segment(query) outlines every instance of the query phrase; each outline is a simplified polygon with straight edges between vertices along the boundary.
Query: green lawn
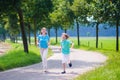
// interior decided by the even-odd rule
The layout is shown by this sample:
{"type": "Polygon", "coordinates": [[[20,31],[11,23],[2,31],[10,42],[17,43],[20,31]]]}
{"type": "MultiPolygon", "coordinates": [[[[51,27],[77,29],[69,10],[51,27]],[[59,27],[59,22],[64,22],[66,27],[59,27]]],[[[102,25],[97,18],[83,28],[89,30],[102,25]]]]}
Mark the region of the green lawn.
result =
{"type": "Polygon", "coordinates": [[[108,59],[106,63],[103,67],[98,68],[92,71],[90,71],[82,75],[81,75],[74,79],[75,80],[120,80],[120,75],[119,77],[120,73],[120,52],[111,51],[103,50],[99,50],[93,49],[85,48],[83,49],[90,50],[98,51],[104,54],[108,57],[108,59]]]}
{"type": "MultiPolygon", "coordinates": [[[[100,38],[100,43],[98,44],[101,44],[101,41],[103,45],[101,49],[101,45],[99,45],[99,49],[96,49],[95,46],[95,38],[81,38],[81,44],[80,48],[78,45],[77,47],[77,40],[78,39],[74,38],[69,39],[72,40],[75,44],[75,48],[80,49],[88,50],[97,51],[102,53],[108,57],[108,59],[105,65],[94,70],[88,72],[82,75],[81,75],[74,79],[72,80],[120,80],[120,52],[116,52],[115,49],[115,38],[100,38]],[[88,47],[88,40],[90,44],[89,45],[88,47]]],[[[51,41],[52,44],[56,44],[54,43],[54,38],[52,38],[51,41]]],[[[59,44],[59,43],[57,44],[58,46],[59,44]]]]}
{"type": "MultiPolygon", "coordinates": [[[[116,46],[115,37],[100,37],[99,40],[99,48],[98,49],[106,50],[115,51],[116,46]]],[[[73,37],[72,36],[69,40],[73,41],[75,45],[74,47],[77,48],[86,48],[84,47],[89,48],[87,47],[91,48],[95,48],[96,44],[95,46],[96,40],[95,42],[95,37],[80,37],[80,42],[81,46],[78,46],[77,43],[77,38],[73,37]]],[[[51,38],[51,43],[52,45],[56,45],[55,40],[55,38],[51,38]]],[[[58,42],[57,45],[61,44],[60,43],[60,38],[58,38],[58,42]]],[[[119,41],[120,41],[120,40],[119,39],[119,41]]],[[[120,43],[119,44],[120,46],[120,43]]]]}
{"type": "MultiPolygon", "coordinates": [[[[19,67],[27,66],[33,64],[37,63],[41,61],[40,55],[39,48],[33,45],[29,45],[29,54],[24,53],[22,44],[18,44],[10,43],[12,46],[12,50],[8,51],[5,55],[1,56],[0,57],[0,71],[1,71],[14,68],[19,67]]],[[[52,51],[50,49],[49,51],[49,55],[47,56],[51,56],[52,55],[52,51]]]]}

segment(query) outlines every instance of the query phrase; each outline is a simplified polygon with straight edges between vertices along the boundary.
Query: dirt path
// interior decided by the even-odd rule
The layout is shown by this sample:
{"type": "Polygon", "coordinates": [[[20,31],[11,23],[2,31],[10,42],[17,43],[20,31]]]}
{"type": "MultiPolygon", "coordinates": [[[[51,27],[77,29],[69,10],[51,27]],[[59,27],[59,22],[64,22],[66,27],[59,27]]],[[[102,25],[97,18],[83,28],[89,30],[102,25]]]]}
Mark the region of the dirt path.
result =
{"type": "Polygon", "coordinates": [[[8,43],[0,42],[0,55],[6,54],[4,53],[7,52],[10,48],[11,50],[11,47],[8,43]]]}
{"type": "Polygon", "coordinates": [[[48,59],[48,61],[49,73],[43,73],[41,65],[41,63],[40,63],[33,65],[25,67],[19,68],[14,69],[3,72],[0,72],[0,80],[71,80],[77,76],[86,72],[94,69],[100,66],[105,62],[107,58],[103,55],[99,53],[95,52],[81,50],[73,49],[71,52],[71,58],[73,65],[73,67],[71,68],[67,68],[67,73],[65,74],[61,74],[62,69],[61,66],[61,55],[59,50],[58,47],[53,46],[51,47],[54,53],[54,55],[48,59]]]}

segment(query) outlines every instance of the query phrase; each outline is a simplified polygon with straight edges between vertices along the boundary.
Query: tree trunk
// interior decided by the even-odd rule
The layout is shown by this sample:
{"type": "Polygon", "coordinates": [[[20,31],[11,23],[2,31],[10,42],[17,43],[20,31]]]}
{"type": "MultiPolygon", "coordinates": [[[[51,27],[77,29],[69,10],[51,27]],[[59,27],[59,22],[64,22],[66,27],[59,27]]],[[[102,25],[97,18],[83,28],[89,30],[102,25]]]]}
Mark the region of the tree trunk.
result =
{"type": "Polygon", "coordinates": [[[24,23],[23,16],[21,8],[17,8],[18,14],[20,21],[20,26],[22,35],[22,39],[24,48],[24,52],[28,53],[28,45],[26,36],[24,27],[24,23]]]}
{"type": "Polygon", "coordinates": [[[67,29],[63,30],[66,32],[64,33],[67,33],[67,29]]]}
{"type": "Polygon", "coordinates": [[[80,46],[80,42],[79,35],[79,25],[78,21],[76,21],[77,27],[77,36],[78,42],[78,46],[80,46]]]}
{"type": "Polygon", "coordinates": [[[34,40],[36,47],[37,45],[37,43],[36,32],[37,34],[36,29],[36,20],[34,18],[34,40]]]}
{"type": "Polygon", "coordinates": [[[96,26],[96,48],[98,48],[98,37],[99,27],[99,23],[97,21],[96,26]]]}
{"type": "Polygon", "coordinates": [[[57,32],[57,28],[55,28],[56,40],[56,45],[58,42],[58,37],[57,32]]]}
{"type": "Polygon", "coordinates": [[[119,19],[117,17],[116,24],[116,51],[119,51],[119,19]]]}
{"type": "Polygon", "coordinates": [[[31,40],[30,31],[30,24],[28,24],[28,38],[29,44],[31,44],[31,40]]]}

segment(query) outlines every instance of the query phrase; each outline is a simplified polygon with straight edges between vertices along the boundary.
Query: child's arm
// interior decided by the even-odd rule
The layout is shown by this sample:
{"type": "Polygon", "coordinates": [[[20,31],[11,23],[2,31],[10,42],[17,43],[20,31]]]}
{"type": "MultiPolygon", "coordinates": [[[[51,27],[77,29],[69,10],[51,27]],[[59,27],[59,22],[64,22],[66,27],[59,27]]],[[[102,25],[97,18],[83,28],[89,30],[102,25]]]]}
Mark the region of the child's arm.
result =
{"type": "Polygon", "coordinates": [[[60,50],[59,48],[60,52],[62,48],[61,42],[60,44],[60,50]]]}
{"type": "Polygon", "coordinates": [[[48,43],[48,46],[50,46],[50,40],[48,43]]]}
{"type": "Polygon", "coordinates": [[[59,49],[61,52],[62,47],[61,44],[59,49]]]}
{"type": "Polygon", "coordinates": [[[39,44],[39,38],[37,38],[37,42],[36,40],[37,43],[37,47],[39,44]]]}
{"type": "Polygon", "coordinates": [[[48,35],[48,46],[50,46],[50,37],[48,35]]]}
{"type": "Polygon", "coordinates": [[[74,43],[72,42],[71,44],[71,48],[73,48],[74,47],[74,43]]]}

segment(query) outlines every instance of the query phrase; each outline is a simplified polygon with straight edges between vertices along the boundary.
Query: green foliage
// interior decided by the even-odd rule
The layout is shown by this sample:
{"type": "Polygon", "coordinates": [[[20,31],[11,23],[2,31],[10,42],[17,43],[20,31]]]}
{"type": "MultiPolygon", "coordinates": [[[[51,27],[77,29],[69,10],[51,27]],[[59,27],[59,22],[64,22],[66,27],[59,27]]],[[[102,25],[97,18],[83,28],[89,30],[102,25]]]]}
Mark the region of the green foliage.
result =
{"type": "Polygon", "coordinates": [[[53,0],[53,2],[54,8],[53,6],[54,11],[51,13],[50,14],[51,23],[52,23],[54,27],[57,27],[62,26],[63,29],[67,29],[70,28],[74,21],[73,18],[74,20],[74,15],[71,9],[70,10],[71,2],[72,1],[64,0],[58,0],[60,1],[53,0]]]}
{"type": "Polygon", "coordinates": [[[1,24],[0,25],[0,34],[1,34],[5,33],[5,29],[3,28],[1,24]]]}
{"type": "Polygon", "coordinates": [[[18,27],[18,22],[17,15],[15,14],[9,14],[8,22],[6,24],[5,28],[11,36],[15,37],[19,34],[20,30],[19,25],[18,27]]]}
{"type": "Polygon", "coordinates": [[[8,14],[12,12],[15,12],[17,10],[15,8],[21,5],[21,0],[13,1],[15,0],[9,1],[11,0],[0,0],[0,11],[1,9],[0,14],[6,13],[4,14],[8,14]]]}
{"type": "MultiPolygon", "coordinates": [[[[120,16],[120,10],[119,5],[120,7],[120,1],[118,0],[26,0],[11,0],[13,1],[5,0],[0,0],[0,18],[4,24],[2,24],[4,27],[5,23],[9,23],[7,22],[11,23],[8,25],[14,27],[14,29],[10,29],[10,26],[9,28],[10,32],[14,32],[11,34],[18,33],[17,29],[15,29],[19,26],[16,24],[18,19],[17,15],[19,11],[19,14],[23,12],[23,17],[25,21],[21,20],[19,20],[23,22],[23,24],[20,24],[24,26],[24,21],[26,26],[30,26],[26,28],[25,29],[27,33],[27,30],[30,35],[31,29],[34,31],[35,41],[36,43],[36,31],[42,27],[47,27],[49,30],[52,26],[53,27],[56,29],[56,34],[57,32],[57,28],[61,27],[61,28],[66,30],[72,27],[73,27],[74,22],[79,23],[86,24],[94,22],[98,24],[97,26],[96,24],[96,45],[98,41],[98,25],[102,23],[111,23],[115,25],[116,23],[116,29],[117,27],[116,34],[116,45],[118,48],[118,40],[119,32],[118,28],[120,20],[119,18],[120,16]],[[15,16],[13,17],[10,15],[15,14],[15,16]],[[86,18],[90,18],[89,20],[86,18]],[[19,10],[20,8],[21,10],[21,11],[19,10]],[[9,17],[11,16],[11,18],[9,17]],[[7,16],[7,20],[6,18],[7,16]],[[5,22],[4,20],[5,18],[5,22]],[[33,26],[34,24],[34,28],[33,26]]],[[[24,45],[28,45],[24,43],[27,43],[24,33],[24,27],[21,26],[21,31],[24,38],[23,39],[24,45]]],[[[79,24],[78,24],[77,29],[79,28],[79,24]]],[[[79,33],[79,30],[77,30],[77,33],[79,33]]],[[[79,40],[79,36],[78,34],[78,38],[79,40]]],[[[26,49],[25,49],[26,51],[28,50],[26,49]]]]}
{"type": "MultiPolygon", "coordinates": [[[[6,15],[8,18],[8,14],[9,15],[13,13],[15,13],[17,15],[18,13],[18,16],[20,20],[19,19],[21,31],[23,41],[24,51],[28,53],[28,48],[27,39],[25,34],[24,25],[23,12],[21,7],[24,2],[23,1],[25,0],[11,0],[13,1],[5,0],[1,0],[0,3],[0,11],[1,9],[0,14],[2,15],[6,15]]],[[[17,16],[16,15],[16,17],[17,17],[17,16]]],[[[14,17],[14,19],[15,19],[15,18],[14,17]]]]}
{"type": "Polygon", "coordinates": [[[112,20],[117,20],[118,18],[119,16],[120,18],[120,1],[118,0],[110,0],[111,2],[112,9],[111,7],[111,14],[110,12],[111,16],[110,17],[114,19],[112,20]]]}
{"type": "Polygon", "coordinates": [[[100,23],[105,22],[107,22],[109,18],[110,13],[112,8],[111,4],[109,0],[94,0],[92,4],[91,2],[92,6],[90,7],[92,7],[92,11],[91,15],[93,15],[95,21],[100,23]]]}
{"type": "MultiPolygon", "coordinates": [[[[102,67],[96,69],[88,72],[82,75],[81,75],[74,79],[75,80],[119,80],[120,79],[119,74],[120,76],[120,69],[119,64],[120,66],[120,62],[119,58],[120,60],[120,55],[118,51],[118,53],[114,51],[99,50],[96,50],[96,49],[93,51],[97,51],[101,52],[107,56],[108,56],[108,59],[105,65],[102,67]]],[[[90,48],[85,48],[88,49],[90,48]]],[[[93,50],[93,49],[89,49],[92,50],[93,50]]]]}
{"type": "MultiPolygon", "coordinates": [[[[7,52],[5,55],[1,56],[0,57],[0,71],[1,71],[14,68],[19,67],[27,66],[33,64],[37,63],[41,61],[40,55],[40,51],[38,47],[34,46],[33,45],[29,46],[30,51],[29,54],[25,54],[25,52],[24,52],[21,44],[16,44],[12,43],[11,46],[12,44],[13,49],[7,52]]],[[[51,56],[52,54],[51,50],[49,50],[49,55],[47,56],[51,56]]]]}
{"type": "Polygon", "coordinates": [[[74,0],[73,5],[72,4],[71,8],[74,13],[75,17],[75,20],[76,18],[78,22],[79,21],[81,23],[86,23],[88,21],[86,20],[89,15],[88,15],[90,11],[91,13],[90,8],[91,10],[91,5],[86,2],[86,0],[74,0]]]}
{"type": "Polygon", "coordinates": [[[50,18],[48,16],[49,14],[52,10],[53,4],[52,6],[52,1],[50,0],[35,0],[33,5],[34,5],[32,12],[33,17],[32,15],[33,19],[35,19],[36,20],[37,26],[42,26],[43,27],[42,23],[43,24],[44,24],[45,27],[47,25],[45,24],[49,24],[49,22],[47,20],[50,18]],[[46,23],[46,22],[47,22],[47,23],[46,23]]]}
{"type": "Polygon", "coordinates": [[[6,52],[8,53],[2,56],[0,56],[0,64],[1,70],[11,69],[12,68],[25,66],[36,63],[40,62],[40,60],[39,49],[36,49],[34,45],[34,47],[32,46],[30,46],[30,50],[31,49],[29,54],[25,54],[25,53],[22,48],[22,46],[18,44],[14,44],[13,46],[14,48],[10,51],[6,52]]]}
{"type": "MultiPolygon", "coordinates": [[[[83,74],[78,76],[79,77],[77,77],[72,80],[120,80],[120,76],[119,78],[120,72],[120,52],[116,52],[115,49],[115,38],[106,38],[108,37],[102,38],[100,36],[100,41],[99,43],[101,43],[102,41],[103,45],[102,49],[100,44],[98,49],[95,48],[95,38],[90,38],[90,37],[88,38],[81,38],[81,46],[78,46],[77,43],[77,39],[73,38],[71,38],[69,39],[75,43],[75,44],[74,48],[87,50],[92,51],[90,50],[100,52],[107,56],[108,58],[107,62],[104,64],[104,66],[97,68],[96,69],[83,74]],[[88,45],[88,41],[90,42],[89,47],[88,45]]],[[[54,38],[51,39],[51,44],[56,45],[61,45],[59,44],[61,43],[55,44],[54,38]]],[[[59,41],[60,43],[60,38],[59,37],[59,41]]]]}
{"type": "MultiPolygon", "coordinates": [[[[96,44],[96,40],[95,37],[91,37],[87,38],[88,37],[82,37],[80,38],[81,42],[80,41],[81,45],[82,46],[78,46],[77,43],[77,38],[75,37],[71,37],[68,39],[74,42],[74,48],[80,49],[78,48],[83,49],[90,47],[88,48],[91,49],[97,49],[95,48],[96,44]]],[[[104,50],[111,51],[115,51],[116,45],[115,38],[113,37],[100,37],[99,39],[99,43],[98,50],[104,50]]],[[[56,45],[60,45],[60,41],[61,41],[59,37],[58,39],[59,42],[56,44],[55,42],[55,38],[51,38],[51,45],[56,45]]],[[[120,41],[120,40],[119,39],[119,41],[120,41]]],[[[120,43],[119,42],[119,44],[120,44],[120,43]]]]}

